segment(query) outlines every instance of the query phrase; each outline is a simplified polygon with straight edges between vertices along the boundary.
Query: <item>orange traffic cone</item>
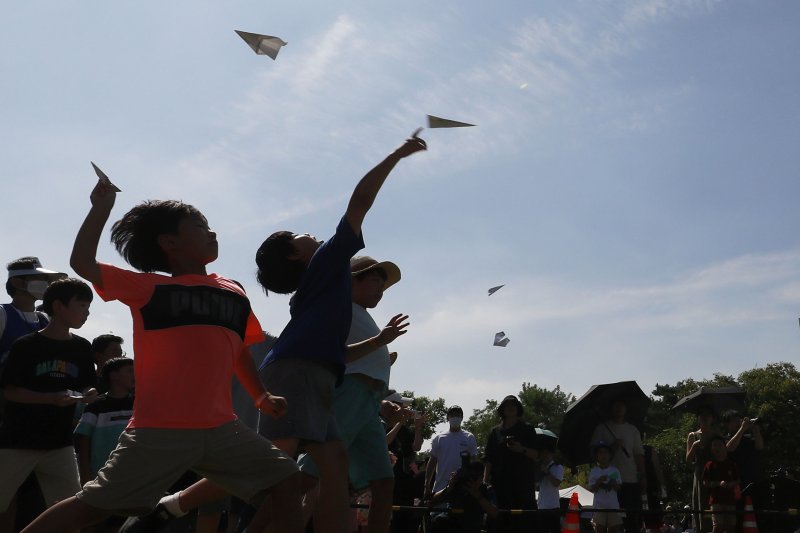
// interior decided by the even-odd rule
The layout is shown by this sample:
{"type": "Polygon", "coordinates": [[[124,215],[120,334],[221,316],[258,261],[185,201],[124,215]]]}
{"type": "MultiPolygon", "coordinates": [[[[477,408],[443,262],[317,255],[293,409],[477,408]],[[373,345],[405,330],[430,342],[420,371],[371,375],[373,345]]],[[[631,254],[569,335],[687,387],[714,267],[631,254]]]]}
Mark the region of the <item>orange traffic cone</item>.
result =
{"type": "Polygon", "coordinates": [[[742,527],[742,533],[758,533],[758,529],[757,525],[751,496],[747,495],[745,498],[744,513],[742,527]]]}
{"type": "Polygon", "coordinates": [[[580,530],[578,494],[577,492],[573,492],[570,497],[569,508],[565,516],[562,527],[562,533],[576,532],[580,530]]]}

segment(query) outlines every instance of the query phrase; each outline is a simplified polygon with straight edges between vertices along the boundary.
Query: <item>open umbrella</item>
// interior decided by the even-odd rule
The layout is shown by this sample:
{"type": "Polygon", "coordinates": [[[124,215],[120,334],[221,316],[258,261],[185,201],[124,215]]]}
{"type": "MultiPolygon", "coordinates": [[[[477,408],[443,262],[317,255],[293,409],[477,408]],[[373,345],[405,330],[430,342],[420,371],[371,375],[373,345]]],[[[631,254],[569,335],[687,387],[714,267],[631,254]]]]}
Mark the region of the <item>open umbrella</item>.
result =
{"type": "Polygon", "coordinates": [[[596,426],[605,422],[609,417],[610,405],[617,400],[622,400],[627,406],[626,421],[638,427],[643,424],[650,400],[634,380],[614,383],[594,385],[584,394],[574,402],[568,406],[563,421],[558,443],[558,447],[574,466],[592,462],[590,450],[591,438],[596,426]]]}
{"type": "Polygon", "coordinates": [[[672,409],[696,414],[702,410],[708,408],[712,410],[717,418],[720,418],[723,413],[728,410],[742,410],[744,406],[745,392],[743,389],[737,386],[717,387],[711,387],[701,386],[694,392],[678,400],[672,409]]]}

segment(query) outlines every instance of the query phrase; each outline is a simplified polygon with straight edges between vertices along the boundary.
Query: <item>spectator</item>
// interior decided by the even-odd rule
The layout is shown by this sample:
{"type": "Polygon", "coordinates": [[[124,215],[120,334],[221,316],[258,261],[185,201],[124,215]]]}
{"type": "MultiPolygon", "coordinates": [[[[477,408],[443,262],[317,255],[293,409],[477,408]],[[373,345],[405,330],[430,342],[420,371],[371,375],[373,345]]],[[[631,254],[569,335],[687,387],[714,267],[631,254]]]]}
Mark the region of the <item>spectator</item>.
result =
{"type": "Polygon", "coordinates": [[[713,533],[734,533],[736,524],[735,507],[736,493],[739,487],[739,478],[736,464],[727,455],[725,438],[720,435],[715,435],[710,440],[710,447],[713,458],[705,464],[702,476],[702,484],[709,489],[709,502],[712,513],[713,533]]]}
{"type": "MultiPolygon", "coordinates": [[[[397,459],[393,466],[395,483],[393,497],[393,504],[401,506],[413,506],[416,495],[416,485],[415,478],[417,471],[416,454],[421,448],[423,440],[422,430],[427,419],[424,414],[417,411],[410,411],[406,408],[411,404],[412,399],[401,396],[398,392],[389,391],[389,395],[384,399],[404,408],[398,414],[398,418],[387,434],[387,441],[389,449],[397,459]]],[[[409,510],[398,510],[392,515],[391,529],[392,533],[415,533],[418,527],[420,514],[409,510]]]]}
{"type": "MultiPolygon", "coordinates": [[[[9,304],[0,304],[0,373],[1,375],[11,344],[19,337],[42,329],[49,323],[45,312],[35,310],[35,302],[41,299],[48,284],[55,280],[66,278],[66,274],[44,269],[37,257],[23,257],[7,263],[8,277],[6,284],[6,290],[12,300],[9,304]]],[[[45,503],[36,476],[32,474],[23,482],[4,517],[0,517],[0,531],[15,529],[21,529],[45,509],[45,503]]],[[[0,394],[0,425],[2,421],[6,401],[4,395],[0,394]]]]}
{"type": "Polygon", "coordinates": [[[425,472],[425,500],[429,500],[433,493],[439,492],[447,486],[453,473],[457,471],[462,464],[462,457],[466,455],[472,458],[477,457],[477,443],[473,434],[460,428],[463,417],[463,411],[460,406],[454,405],[447,410],[447,421],[449,425],[449,430],[434,436],[431,442],[431,453],[425,472]]]}
{"type": "MultiPolygon", "coordinates": [[[[760,472],[760,456],[764,446],[763,436],[757,420],[744,417],[736,410],[726,412],[723,416],[723,420],[727,427],[727,442],[726,447],[729,456],[737,466],[742,494],[751,495],[755,509],[761,507],[764,502],[763,491],[759,490],[760,472]]],[[[739,498],[736,502],[737,511],[744,513],[744,498],[739,498]]],[[[742,530],[743,514],[737,514],[737,532],[742,530]]]]}
{"type": "MultiPolygon", "coordinates": [[[[492,428],[486,442],[484,462],[485,466],[484,481],[492,487],[497,505],[501,510],[516,509],[532,510],[537,508],[535,497],[535,487],[538,468],[538,452],[535,447],[536,435],[535,428],[523,420],[523,405],[517,397],[510,395],[505,397],[498,407],[496,413],[501,420],[500,424],[492,428]]],[[[532,514],[513,515],[503,514],[497,520],[495,531],[499,533],[517,533],[530,530],[536,521],[532,514]]]]}
{"type": "Polygon", "coordinates": [[[106,362],[113,358],[126,357],[122,347],[123,339],[117,335],[111,334],[103,334],[93,339],[92,344],[92,349],[98,382],[98,392],[103,393],[108,391],[108,384],[104,382],[102,375],[102,370],[106,362]]]}
{"type": "MultiPolygon", "coordinates": [[[[603,510],[612,510],[619,509],[618,493],[622,484],[620,471],[611,462],[613,451],[611,445],[603,441],[598,441],[593,444],[593,449],[596,465],[591,469],[588,480],[589,490],[594,493],[594,499],[593,508],[603,510]]],[[[592,520],[596,533],[617,533],[622,522],[618,512],[594,512],[592,520]]]]}
{"type": "Polygon", "coordinates": [[[564,477],[564,467],[553,460],[554,452],[553,448],[544,448],[539,450],[539,461],[541,472],[541,478],[539,484],[539,492],[537,504],[539,510],[555,510],[559,512],[539,513],[539,533],[561,533],[559,489],[564,477]]]}
{"type": "MultiPolygon", "coordinates": [[[[686,453],[686,461],[694,465],[693,475],[692,508],[698,510],[706,509],[708,502],[708,491],[702,482],[703,469],[708,461],[712,459],[710,447],[710,439],[716,433],[714,412],[709,408],[703,408],[698,413],[697,417],[699,428],[689,433],[687,438],[686,453]]],[[[708,516],[697,512],[692,514],[692,524],[696,533],[707,533],[711,531],[711,522],[708,516]]]]}
{"type": "Polygon", "coordinates": [[[619,399],[611,402],[610,419],[600,424],[596,427],[592,436],[591,442],[604,441],[611,446],[613,453],[612,464],[620,470],[622,480],[618,495],[620,505],[625,511],[624,523],[626,531],[640,531],[642,524],[641,514],[642,502],[642,497],[647,495],[647,479],[644,466],[644,451],[639,430],[625,419],[627,409],[624,401],[619,399]]]}
{"type": "MultiPolygon", "coordinates": [[[[43,297],[43,309],[52,319],[43,330],[19,338],[12,344],[5,370],[0,378],[0,387],[8,401],[5,418],[0,429],[0,470],[3,474],[3,480],[0,484],[0,513],[6,513],[14,494],[25,479],[33,472],[37,474],[47,506],[51,506],[57,501],[71,496],[80,489],[78,469],[72,444],[73,414],[76,402],[92,402],[97,396],[90,343],[69,331],[81,327],[87,319],[93,294],[89,286],[80,280],[70,278],[53,282],[48,286],[43,297]]],[[[14,523],[2,516],[0,523],[14,523]]]]}
{"type": "Polygon", "coordinates": [[[434,513],[431,518],[431,525],[430,532],[435,533],[479,533],[482,529],[485,515],[494,518],[498,515],[498,510],[490,501],[488,497],[488,487],[480,482],[485,468],[480,461],[462,465],[456,472],[451,474],[447,484],[440,490],[434,493],[431,500],[434,505],[447,505],[448,512],[434,513]]]}

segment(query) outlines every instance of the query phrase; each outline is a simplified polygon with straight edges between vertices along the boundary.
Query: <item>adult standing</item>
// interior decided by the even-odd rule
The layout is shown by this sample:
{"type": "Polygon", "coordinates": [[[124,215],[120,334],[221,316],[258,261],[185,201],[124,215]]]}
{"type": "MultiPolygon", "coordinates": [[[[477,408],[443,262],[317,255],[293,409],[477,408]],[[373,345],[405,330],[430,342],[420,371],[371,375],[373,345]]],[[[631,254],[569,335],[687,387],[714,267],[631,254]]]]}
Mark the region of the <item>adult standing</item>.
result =
{"type": "Polygon", "coordinates": [[[8,354],[11,344],[19,337],[43,329],[49,322],[45,314],[35,309],[35,302],[42,299],[44,292],[51,282],[57,279],[62,279],[68,276],[64,273],[57,272],[43,268],[38,258],[31,256],[17,259],[7,264],[8,276],[6,284],[6,291],[13,300],[7,304],[0,304],[0,369],[8,354]]]}
{"type": "Polygon", "coordinates": [[[609,443],[613,453],[611,464],[620,471],[622,483],[618,495],[620,506],[625,510],[624,526],[626,532],[639,532],[642,524],[641,516],[642,502],[642,496],[647,494],[647,483],[644,460],[644,450],[639,430],[632,424],[626,421],[627,406],[623,400],[618,399],[611,402],[610,418],[597,426],[591,438],[591,442],[603,441],[609,443]]]}
{"type": "MultiPolygon", "coordinates": [[[[699,510],[708,508],[709,502],[708,488],[702,485],[702,475],[706,463],[712,459],[710,444],[712,437],[718,433],[714,427],[716,420],[713,410],[709,408],[703,408],[698,413],[697,417],[699,428],[689,433],[687,437],[686,454],[686,461],[694,466],[693,471],[692,509],[699,510]]],[[[711,532],[712,527],[710,515],[695,512],[692,516],[693,529],[697,533],[711,532]]]]}
{"type": "MultiPolygon", "coordinates": [[[[532,510],[537,508],[535,497],[538,452],[535,448],[536,429],[521,418],[524,412],[522,403],[516,396],[510,395],[504,398],[498,407],[496,414],[501,420],[500,424],[492,428],[485,446],[484,469],[484,482],[491,485],[494,491],[499,509],[519,509],[532,510]]],[[[536,521],[530,514],[514,515],[505,514],[498,517],[495,530],[499,533],[515,533],[532,531],[535,527],[536,521]]]]}
{"type": "MultiPolygon", "coordinates": [[[[759,490],[760,466],[759,461],[761,452],[764,448],[764,442],[762,433],[756,419],[745,418],[736,410],[724,412],[723,419],[727,427],[726,446],[730,458],[736,465],[739,473],[740,485],[743,494],[750,495],[756,508],[763,506],[762,491],[759,490]]],[[[736,501],[737,511],[743,511],[744,507],[743,497],[736,501]]],[[[742,514],[738,514],[737,519],[737,531],[742,531],[742,514]]]]}
{"type": "Polygon", "coordinates": [[[430,457],[425,472],[425,486],[424,497],[426,501],[431,499],[432,494],[439,492],[447,486],[453,473],[457,472],[464,460],[474,458],[477,454],[477,442],[475,436],[471,433],[462,429],[461,424],[463,420],[463,411],[460,406],[454,405],[447,410],[447,421],[449,425],[449,430],[435,435],[432,440],[430,457]]]}

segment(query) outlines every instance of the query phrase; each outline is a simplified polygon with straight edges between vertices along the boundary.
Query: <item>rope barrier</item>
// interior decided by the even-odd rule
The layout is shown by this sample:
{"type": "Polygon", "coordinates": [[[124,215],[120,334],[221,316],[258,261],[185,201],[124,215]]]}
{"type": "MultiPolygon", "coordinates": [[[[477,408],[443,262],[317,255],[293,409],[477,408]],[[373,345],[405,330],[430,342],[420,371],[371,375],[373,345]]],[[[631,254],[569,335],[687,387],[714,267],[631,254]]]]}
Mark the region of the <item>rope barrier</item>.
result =
{"type": "MultiPolygon", "coordinates": [[[[639,510],[640,516],[664,515],[682,515],[699,514],[703,515],[720,514],[734,514],[743,515],[747,512],[759,515],[784,516],[798,516],[799,512],[795,507],[786,510],[766,509],[758,509],[750,511],[713,511],[709,509],[686,509],[682,508],[677,510],[639,510]]],[[[448,513],[458,514],[463,513],[465,509],[440,507],[392,505],[392,511],[410,511],[418,513],[448,513]]],[[[564,515],[570,510],[566,509],[498,509],[498,513],[515,515],[532,514],[550,515],[555,514],[564,515]]],[[[618,513],[625,512],[625,508],[615,509],[596,509],[592,507],[587,506],[577,509],[581,513],[618,513]]],[[[369,509],[370,505],[353,503],[350,507],[356,509],[369,509]]]]}

